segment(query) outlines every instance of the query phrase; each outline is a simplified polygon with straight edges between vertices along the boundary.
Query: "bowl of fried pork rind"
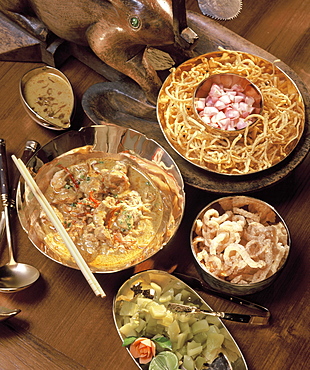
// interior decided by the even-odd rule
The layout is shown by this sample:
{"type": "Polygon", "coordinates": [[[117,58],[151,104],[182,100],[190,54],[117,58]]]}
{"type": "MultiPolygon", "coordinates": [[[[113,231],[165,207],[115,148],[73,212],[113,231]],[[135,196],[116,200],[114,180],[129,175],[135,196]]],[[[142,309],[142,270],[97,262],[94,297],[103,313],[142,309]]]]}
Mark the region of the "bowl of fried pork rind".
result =
{"type": "Polygon", "coordinates": [[[228,196],[213,201],[200,211],[193,224],[191,232],[191,247],[197,270],[207,284],[218,291],[241,296],[255,293],[264,289],[271,285],[284,269],[289,255],[291,243],[290,235],[287,225],[279,214],[272,206],[261,200],[246,196],[228,196]]]}

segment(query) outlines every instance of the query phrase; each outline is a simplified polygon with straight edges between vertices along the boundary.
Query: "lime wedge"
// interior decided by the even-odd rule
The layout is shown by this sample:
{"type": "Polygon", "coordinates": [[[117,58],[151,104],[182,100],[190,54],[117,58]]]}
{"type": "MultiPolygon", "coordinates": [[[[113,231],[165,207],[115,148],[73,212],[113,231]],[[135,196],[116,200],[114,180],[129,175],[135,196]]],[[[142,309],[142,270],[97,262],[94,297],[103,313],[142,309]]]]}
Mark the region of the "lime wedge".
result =
{"type": "Polygon", "coordinates": [[[150,363],[149,368],[149,370],[177,370],[179,367],[179,362],[177,356],[172,352],[168,351],[164,351],[160,353],[155,357],[154,357],[150,363]]]}

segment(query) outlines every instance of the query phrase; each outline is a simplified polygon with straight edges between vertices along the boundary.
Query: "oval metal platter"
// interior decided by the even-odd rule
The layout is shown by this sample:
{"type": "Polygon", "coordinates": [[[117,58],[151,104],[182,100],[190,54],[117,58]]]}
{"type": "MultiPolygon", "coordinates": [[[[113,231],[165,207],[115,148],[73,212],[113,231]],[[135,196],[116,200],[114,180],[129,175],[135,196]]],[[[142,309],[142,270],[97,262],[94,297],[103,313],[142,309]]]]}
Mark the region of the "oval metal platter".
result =
{"type": "MultiPolygon", "coordinates": [[[[184,304],[193,304],[202,309],[212,311],[211,307],[191,288],[181,280],[170,274],[164,271],[156,270],[148,270],[136,274],[126,281],[119,289],[114,299],[113,306],[113,315],[115,324],[119,335],[122,340],[129,336],[155,338],[157,333],[164,337],[168,336],[166,329],[159,320],[157,326],[152,325],[152,330],[148,328],[148,324],[141,330],[137,328],[136,332],[134,328],[128,328],[126,325],[134,315],[137,324],[140,317],[139,305],[135,303],[138,297],[154,301],[158,303],[160,297],[160,304],[167,306],[173,300],[180,299],[184,299],[184,304]],[[127,310],[127,306],[131,306],[132,310],[127,310]],[[171,300],[168,298],[171,294],[171,300]],[[155,332],[158,327],[158,333],[155,332]]],[[[222,356],[229,361],[227,369],[240,370],[247,370],[248,368],[243,355],[237,344],[221,320],[216,317],[208,317],[209,331],[213,331],[212,328],[225,338],[220,347],[215,350],[212,355],[215,358],[211,359],[205,361],[217,361],[222,356]]],[[[133,358],[127,345],[127,350],[135,362],[139,369],[147,370],[150,364],[140,364],[138,359],[133,358]]],[[[172,314],[167,307],[166,317],[172,314]]],[[[191,339],[186,339],[184,343],[185,347],[191,339]]],[[[181,358],[179,369],[182,365],[182,360],[181,358]]],[[[172,348],[174,348],[173,340],[172,342],[172,348]]],[[[202,346],[207,343],[206,341],[202,346]]]]}

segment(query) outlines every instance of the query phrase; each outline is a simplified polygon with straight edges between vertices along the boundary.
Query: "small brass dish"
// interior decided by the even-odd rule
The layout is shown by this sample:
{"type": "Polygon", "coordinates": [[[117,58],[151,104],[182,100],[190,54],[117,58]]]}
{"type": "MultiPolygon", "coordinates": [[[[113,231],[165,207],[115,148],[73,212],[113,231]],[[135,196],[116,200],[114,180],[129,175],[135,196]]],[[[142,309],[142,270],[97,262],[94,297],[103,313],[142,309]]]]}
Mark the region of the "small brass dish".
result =
{"type": "Polygon", "coordinates": [[[23,76],[20,82],[20,94],[22,103],[27,113],[35,122],[44,127],[53,130],[65,130],[71,127],[71,123],[74,113],[75,100],[72,87],[68,79],[62,72],[55,68],[48,66],[43,66],[29,71],[23,76]]]}
{"type": "MultiPolygon", "coordinates": [[[[257,121],[255,117],[244,120],[244,127],[232,129],[224,129],[220,127],[216,127],[216,123],[213,124],[204,122],[196,107],[196,102],[200,99],[205,99],[209,98],[211,100],[210,92],[213,86],[220,86],[222,90],[233,90],[224,95],[223,98],[227,98],[229,102],[225,104],[220,100],[211,103],[211,109],[216,107],[216,102],[221,104],[226,108],[219,109],[219,113],[225,117],[224,109],[229,109],[234,112],[237,112],[239,108],[233,108],[235,103],[228,98],[229,94],[236,94],[236,97],[242,99],[242,95],[247,99],[252,99],[251,109],[253,111],[247,115],[256,114],[262,114],[263,108],[263,97],[257,86],[243,76],[231,73],[224,73],[222,74],[215,74],[208,77],[199,84],[195,91],[193,99],[193,108],[196,119],[208,129],[208,130],[217,134],[231,135],[235,136],[245,131],[246,127],[253,127],[257,121]],[[235,91],[234,87],[240,88],[240,91],[235,91]]],[[[247,110],[251,108],[246,103],[242,102],[247,110]]],[[[242,121],[241,112],[238,112],[242,121]]]]}

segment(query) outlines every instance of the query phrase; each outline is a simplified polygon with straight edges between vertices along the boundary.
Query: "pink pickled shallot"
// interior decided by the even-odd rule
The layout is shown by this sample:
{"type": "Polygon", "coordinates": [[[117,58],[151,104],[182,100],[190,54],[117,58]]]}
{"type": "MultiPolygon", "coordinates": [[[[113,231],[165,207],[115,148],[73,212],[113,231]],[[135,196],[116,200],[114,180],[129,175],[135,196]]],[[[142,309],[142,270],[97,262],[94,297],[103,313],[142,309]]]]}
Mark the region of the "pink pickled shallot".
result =
{"type": "Polygon", "coordinates": [[[221,130],[240,130],[252,123],[251,119],[245,120],[253,112],[255,108],[253,105],[255,101],[253,97],[245,95],[243,87],[241,85],[235,84],[230,88],[226,88],[221,84],[213,83],[207,98],[195,98],[195,108],[201,119],[204,123],[221,130]]]}

